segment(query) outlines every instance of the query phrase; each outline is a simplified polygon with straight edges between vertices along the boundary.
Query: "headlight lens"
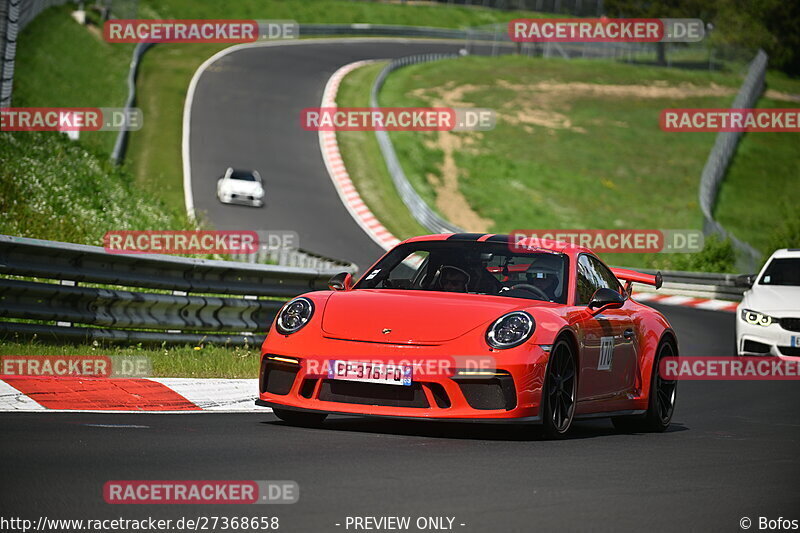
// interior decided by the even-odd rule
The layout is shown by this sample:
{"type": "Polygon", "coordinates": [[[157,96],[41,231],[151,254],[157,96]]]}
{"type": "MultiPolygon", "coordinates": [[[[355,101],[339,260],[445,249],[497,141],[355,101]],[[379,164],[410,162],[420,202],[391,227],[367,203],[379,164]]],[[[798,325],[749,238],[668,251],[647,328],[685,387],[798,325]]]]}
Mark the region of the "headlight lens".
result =
{"type": "Polygon", "coordinates": [[[754,311],[746,309],[742,309],[742,319],[749,324],[762,326],[765,327],[769,326],[776,320],[773,317],[754,311]]]}
{"type": "Polygon", "coordinates": [[[314,305],[312,301],[307,298],[299,297],[287,303],[279,313],[277,318],[276,325],[278,332],[285,335],[294,333],[301,329],[310,319],[314,311],[314,305]]]}
{"type": "Polygon", "coordinates": [[[498,349],[505,349],[517,346],[525,342],[531,335],[535,328],[535,322],[531,315],[523,311],[516,311],[507,314],[501,317],[492,324],[487,331],[486,336],[487,343],[492,347],[498,349]]]}

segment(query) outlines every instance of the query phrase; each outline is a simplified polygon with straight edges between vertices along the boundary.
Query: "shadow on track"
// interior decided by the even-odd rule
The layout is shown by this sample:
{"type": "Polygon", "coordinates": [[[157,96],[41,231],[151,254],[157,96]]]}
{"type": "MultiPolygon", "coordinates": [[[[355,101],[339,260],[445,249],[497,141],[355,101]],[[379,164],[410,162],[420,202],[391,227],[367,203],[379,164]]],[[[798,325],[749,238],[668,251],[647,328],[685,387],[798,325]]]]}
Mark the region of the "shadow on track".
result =
{"type": "MultiPolygon", "coordinates": [[[[345,432],[378,433],[392,435],[448,439],[497,441],[548,441],[542,434],[541,425],[463,423],[453,422],[397,420],[337,416],[328,418],[321,427],[312,428],[295,426],[282,421],[264,421],[260,423],[274,427],[284,427],[317,432],[327,432],[336,431],[345,432]]],[[[577,440],[618,435],[637,436],[643,433],[623,432],[616,430],[607,418],[597,420],[576,421],[566,440],[577,440]]],[[[689,430],[683,425],[674,423],[668,428],[667,433],[689,430]]]]}

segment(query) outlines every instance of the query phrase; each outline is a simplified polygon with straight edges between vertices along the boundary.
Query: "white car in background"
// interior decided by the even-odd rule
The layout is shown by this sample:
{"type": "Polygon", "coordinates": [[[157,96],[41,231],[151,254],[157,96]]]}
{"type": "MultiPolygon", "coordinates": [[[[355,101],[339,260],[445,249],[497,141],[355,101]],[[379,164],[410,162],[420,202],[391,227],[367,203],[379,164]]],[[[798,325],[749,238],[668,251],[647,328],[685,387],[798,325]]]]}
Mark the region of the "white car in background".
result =
{"type": "Polygon", "coordinates": [[[783,249],[775,251],[758,274],[741,276],[737,280],[737,284],[751,287],[744,294],[743,300],[737,309],[736,328],[738,354],[743,356],[766,355],[781,357],[800,357],[800,249],[783,249]]]}
{"type": "Polygon", "coordinates": [[[260,207],[264,205],[264,198],[265,194],[263,186],[262,178],[256,170],[242,170],[229,167],[223,176],[218,179],[217,186],[217,196],[220,202],[230,204],[239,204],[260,207]]]}

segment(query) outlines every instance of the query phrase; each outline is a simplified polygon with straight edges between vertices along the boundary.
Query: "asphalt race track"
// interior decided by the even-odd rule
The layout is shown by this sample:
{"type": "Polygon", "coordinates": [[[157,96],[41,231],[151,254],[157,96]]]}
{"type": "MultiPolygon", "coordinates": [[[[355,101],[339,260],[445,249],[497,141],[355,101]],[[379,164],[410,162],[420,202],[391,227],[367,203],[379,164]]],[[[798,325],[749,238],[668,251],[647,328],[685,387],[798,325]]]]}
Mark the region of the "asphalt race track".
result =
{"type": "MultiPolygon", "coordinates": [[[[796,382],[684,382],[679,385],[676,411],[670,431],[662,434],[620,434],[605,420],[578,422],[565,441],[545,441],[529,428],[515,426],[371,420],[333,416],[322,429],[292,428],[265,410],[263,414],[203,414],[0,413],[0,499],[4,517],[76,519],[223,516],[278,516],[281,531],[344,531],[347,516],[454,517],[454,530],[469,532],[608,530],[698,531],[740,531],[740,518],[748,516],[757,530],[758,516],[799,518],[800,503],[800,420],[796,411],[800,398],[796,382]],[[181,505],[107,505],[101,493],[106,480],[143,480],[295,480],[300,486],[300,501],[292,505],[199,506],[181,505]]],[[[356,60],[458,50],[459,45],[404,41],[365,43],[346,42],[253,48],[232,53],[213,64],[199,81],[192,110],[190,146],[195,206],[220,229],[293,230],[300,234],[300,247],[337,258],[353,260],[363,269],[383,253],[348,215],[332,185],[320,156],[317,133],[299,128],[300,109],[319,106],[325,82],[338,67],[356,60]],[[267,205],[262,209],[221,205],[215,198],[216,179],[228,165],[258,169],[266,181],[267,205]]],[[[733,355],[734,314],[657,305],[678,333],[681,354],[692,356],[733,355]]]]}
{"type": "MultiPolygon", "coordinates": [[[[655,530],[738,531],[741,517],[797,517],[800,473],[797,460],[800,428],[796,411],[800,396],[795,382],[682,382],[672,427],[664,434],[617,434],[607,420],[578,422],[570,439],[548,442],[520,427],[369,420],[341,417],[330,419],[322,430],[287,426],[271,414],[122,415],[45,413],[39,414],[3,413],[0,452],[3,516],[71,518],[238,516],[279,516],[282,531],[344,531],[346,516],[454,516],[455,531],[655,530]],[[301,501],[293,505],[205,506],[114,506],[103,503],[103,482],[116,479],[257,479],[298,481],[301,501]],[[133,425],[142,427],[94,427],[85,425],[133,425]]],[[[664,306],[660,308],[674,324],[684,355],[729,355],[734,326],[732,314],[664,306]]]]}
{"type": "Polygon", "coordinates": [[[195,208],[198,213],[204,213],[217,229],[260,230],[293,230],[299,234],[300,247],[329,257],[353,261],[364,271],[384,252],[355,222],[340,201],[322,160],[317,132],[303,130],[300,125],[301,109],[309,107],[319,107],[326,82],[337,69],[346,64],[360,60],[392,58],[424,53],[457,53],[463,44],[404,40],[345,41],[247,48],[222,57],[210,66],[199,79],[192,107],[190,135],[190,155],[195,208]],[[228,166],[257,169],[265,180],[266,204],[263,209],[221,204],[216,197],[216,181],[228,166]]]}

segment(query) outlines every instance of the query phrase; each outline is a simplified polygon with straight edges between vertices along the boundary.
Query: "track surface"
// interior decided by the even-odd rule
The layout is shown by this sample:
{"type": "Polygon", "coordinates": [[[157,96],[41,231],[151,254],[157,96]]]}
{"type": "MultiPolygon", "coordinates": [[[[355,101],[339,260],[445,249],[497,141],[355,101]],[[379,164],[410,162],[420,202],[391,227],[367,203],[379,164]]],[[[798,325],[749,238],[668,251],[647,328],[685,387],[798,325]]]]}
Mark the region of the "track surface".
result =
{"type": "Polygon", "coordinates": [[[358,60],[391,58],[423,53],[457,53],[461,45],[402,40],[359,42],[340,41],[331,43],[249,48],[233,52],[212,64],[199,79],[193,102],[190,133],[190,156],[195,207],[198,213],[204,213],[217,229],[268,230],[293,230],[299,234],[300,247],[326,256],[355,262],[363,272],[384,252],[355,222],[340,201],[322,160],[317,132],[303,130],[300,125],[301,109],[308,107],[319,107],[326,82],[337,69],[344,65],[358,60]],[[216,198],[216,181],[228,166],[258,169],[265,180],[267,205],[260,209],[220,204],[216,198]]]}
{"type": "MultiPolygon", "coordinates": [[[[653,530],[657,531],[704,530],[738,531],[741,516],[800,519],[798,451],[800,428],[797,412],[800,395],[795,382],[683,382],[672,427],[665,434],[617,434],[606,420],[578,423],[572,438],[559,442],[545,441],[517,427],[377,421],[341,417],[330,420],[322,430],[286,426],[271,414],[129,415],[83,414],[1,414],[2,516],[77,518],[276,515],[284,531],[343,531],[346,516],[455,516],[456,531],[653,530]],[[300,502],[291,506],[108,506],[102,501],[102,483],[114,479],[295,479],[301,487],[300,502]],[[145,428],[99,428],[84,424],[135,424],[145,428]]],[[[662,308],[678,333],[684,355],[730,355],[733,314],[671,307],[662,308]]]]}
{"type": "MultiPolygon", "coordinates": [[[[455,531],[688,530],[738,531],[741,516],[759,517],[800,519],[799,461],[800,445],[799,388],[792,382],[682,382],[673,426],[664,434],[617,434],[605,420],[578,423],[570,440],[547,442],[518,427],[379,421],[340,417],[330,419],[322,430],[287,426],[270,414],[128,415],[39,413],[34,414],[0,413],[1,517],[39,518],[170,518],[206,516],[279,516],[282,531],[344,531],[346,516],[455,516],[455,531]],[[245,479],[296,480],[301,487],[300,503],[285,506],[109,506],[102,501],[102,484],[113,479],[245,479]],[[128,424],[142,427],[96,427],[128,424]]],[[[221,229],[291,229],[299,232],[302,247],[331,256],[353,260],[363,268],[381,253],[341,205],[322,164],[316,133],[303,131],[297,122],[301,108],[319,105],[324,84],[337,68],[352,61],[434,51],[455,51],[458,46],[392,42],[319,44],[245,50],[228,55],[210,67],[200,80],[193,106],[191,145],[195,205],[221,229]],[[227,165],[257,168],[267,180],[268,206],[261,210],[219,205],[214,196],[215,179],[227,165]]],[[[661,307],[676,329],[683,355],[732,355],[733,314],[676,307],[661,307]]]]}

